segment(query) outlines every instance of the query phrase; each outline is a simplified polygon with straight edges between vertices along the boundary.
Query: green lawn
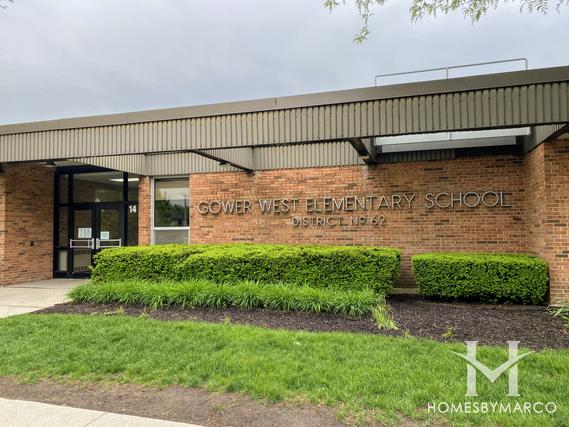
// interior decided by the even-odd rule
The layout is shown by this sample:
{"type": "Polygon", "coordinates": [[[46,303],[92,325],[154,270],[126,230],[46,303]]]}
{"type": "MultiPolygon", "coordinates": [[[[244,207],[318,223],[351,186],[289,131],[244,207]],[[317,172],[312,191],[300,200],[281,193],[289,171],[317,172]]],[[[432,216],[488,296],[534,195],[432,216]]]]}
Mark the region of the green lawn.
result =
{"type": "MultiPolygon", "coordinates": [[[[292,332],[226,324],[211,324],[195,322],[171,322],[118,316],[25,315],[0,320],[0,376],[18,376],[31,381],[42,378],[96,381],[104,380],[161,386],[175,384],[221,391],[235,391],[272,401],[306,399],[334,406],[343,414],[376,414],[382,421],[394,421],[400,415],[420,421],[440,421],[442,417],[426,414],[427,402],[464,402],[466,368],[464,361],[450,351],[466,352],[463,344],[447,344],[411,338],[395,338],[342,333],[292,332]]],[[[503,375],[494,385],[479,375],[479,401],[555,401],[558,409],[554,415],[486,415],[476,414],[447,416],[453,425],[470,423],[490,425],[567,425],[569,418],[569,351],[540,351],[522,360],[519,365],[521,398],[506,398],[507,376],[503,375]]],[[[493,368],[507,359],[507,349],[483,347],[478,352],[479,360],[493,368]]]]}

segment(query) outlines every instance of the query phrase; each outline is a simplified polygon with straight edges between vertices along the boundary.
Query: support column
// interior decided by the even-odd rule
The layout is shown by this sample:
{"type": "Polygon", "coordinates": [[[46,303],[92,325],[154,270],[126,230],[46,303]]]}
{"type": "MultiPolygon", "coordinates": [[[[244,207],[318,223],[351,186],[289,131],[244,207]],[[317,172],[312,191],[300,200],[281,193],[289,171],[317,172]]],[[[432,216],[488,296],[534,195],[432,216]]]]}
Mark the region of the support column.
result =
{"type": "Polygon", "coordinates": [[[47,279],[53,278],[53,185],[54,179],[52,170],[42,165],[36,164],[4,164],[0,173],[0,285],[47,279]]]}
{"type": "Polygon", "coordinates": [[[139,179],[139,203],[138,208],[139,212],[138,225],[138,245],[151,245],[151,236],[152,230],[151,223],[152,201],[152,191],[151,189],[152,181],[151,177],[145,176],[141,176],[139,179]]]}
{"type": "Polygon", "coordinates": [[[550,303],[569,302],[569,140],[555,140],[540,145],[526,155],[526,217],[528,233],[528,250],[548,261],[550,278],[550,303]]]}

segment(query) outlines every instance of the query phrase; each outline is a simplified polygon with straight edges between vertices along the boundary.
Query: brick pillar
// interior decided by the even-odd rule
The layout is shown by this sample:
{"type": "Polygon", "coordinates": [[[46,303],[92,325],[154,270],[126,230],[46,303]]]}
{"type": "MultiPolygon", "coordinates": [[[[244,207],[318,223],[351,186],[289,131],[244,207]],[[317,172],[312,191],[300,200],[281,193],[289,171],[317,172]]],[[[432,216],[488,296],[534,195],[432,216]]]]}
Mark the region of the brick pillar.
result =
{"type": "Polygon", "coordinates": [[[550,303],[569,302],[569,140],[557,140],[540,145],[526,156],[525,164],[526,168],[526,219],[528,234],[528,250],[543,258],[548,262],[550,278],[550,303]]]}
{"type": "Polygon", "coordinates": [[[0,175],[0,281],[1,285],[30,281],[53,278],[53,171],[41,165],[35,164],[5,164],[0,175]]]}
{"type": "Polygon", "coordinates": [[[6,175],[5,170],[0,170],[0,285],[5,284],[5,279],[4,264],[6,249],[6,235],[7,231],[6,218],[6,192],[7,188],[6,183],[6,175]]]}
{"type": "Polygon", "coordinates": [[[141,176],[139,180],[139,203],[138,207],[139,211],[138,242],[139,245],[147,245],[151,244],[151,231],[152,233],[151,222],[152,196],[151,185],[152,181],[150,177],[145,176],[141,176]]]}

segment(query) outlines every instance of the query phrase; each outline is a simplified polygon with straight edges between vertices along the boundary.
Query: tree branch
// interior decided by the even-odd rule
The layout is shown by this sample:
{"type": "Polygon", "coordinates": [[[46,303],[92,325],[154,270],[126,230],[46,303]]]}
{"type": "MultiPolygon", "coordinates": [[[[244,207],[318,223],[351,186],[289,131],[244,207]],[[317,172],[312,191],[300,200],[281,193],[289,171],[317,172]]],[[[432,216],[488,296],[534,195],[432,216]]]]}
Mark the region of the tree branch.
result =
{"type": "MultiPolygon", "coordinates": [[[[469,18],[474,22],[478,21],[480,18],[491,10],[498,8],[501,4],[512,3],[518,3],[520,7],[520,12],[526,11],[530,13],[536,12],[546,15],[549,11],[551,5],[555,5],[555,9],[559,11],[561,7],[569,4],[569,0],[411,0],[411,5],[409,10],[411,18],[414,22],[429,16],[435,17],[439,14],[448,14],[456,12],[461,12],[465,18],[469,18]]],[[[370,32],[368,24],[374,7],[382,7],[388,0],[353,0],[362,22],[362,26],[360,30],[354,37],[355,42],[360,43],[367,39],[370,32]]],[[[332,11],[336,7],[341,4],[336,0],[324,0],[324,6],[332,11]]],[[[346,4],[346,0],[342,0],[342,4],[346,4]]]]}
{"type": "Polygon", "coordinates": [[[8,3],[13,3],[13,0],[0,0],[0,8],[2,9],[6,9],[8,6],[7,2],[8,3]]]}

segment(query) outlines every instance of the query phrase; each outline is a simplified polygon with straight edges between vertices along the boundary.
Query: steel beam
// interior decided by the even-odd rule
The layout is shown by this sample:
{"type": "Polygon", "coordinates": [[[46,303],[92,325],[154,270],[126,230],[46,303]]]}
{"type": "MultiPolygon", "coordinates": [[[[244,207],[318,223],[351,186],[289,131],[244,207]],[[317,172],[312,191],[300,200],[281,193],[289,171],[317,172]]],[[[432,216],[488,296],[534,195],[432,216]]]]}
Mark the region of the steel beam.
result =
{"type": "Polygon", "coordinates": [[[190,152],[219,162],[220,166],[228,165],[240,169],[249,174],[254,173],[252,150],[251,148],[237,148],[233,149],[202,150],[192,150],[190,152]]]}

